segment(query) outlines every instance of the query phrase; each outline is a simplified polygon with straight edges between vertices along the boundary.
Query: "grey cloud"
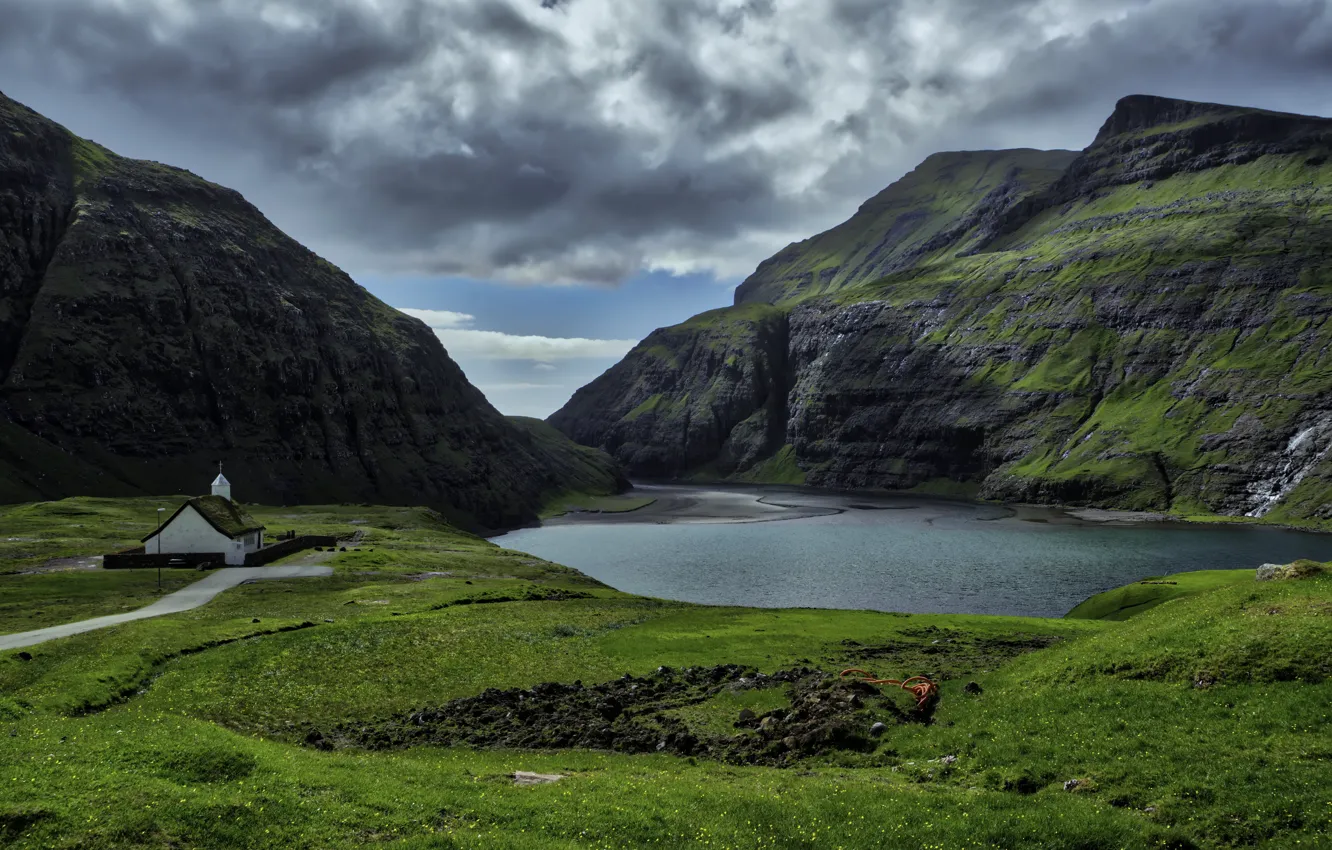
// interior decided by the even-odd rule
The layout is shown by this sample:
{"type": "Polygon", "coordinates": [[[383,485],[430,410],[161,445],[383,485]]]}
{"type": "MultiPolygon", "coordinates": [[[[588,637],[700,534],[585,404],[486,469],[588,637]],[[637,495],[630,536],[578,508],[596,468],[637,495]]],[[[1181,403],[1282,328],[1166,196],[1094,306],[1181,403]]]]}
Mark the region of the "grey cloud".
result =
{"type": "Polygon", "coordinates": [[[1008,0],[751,0],[747,2],[580,0],[183,0],[0,0],[0,80],[22,78],[43,98],[28,104],[55,117],[79,98],[97,97],[142,118],[139,134],[97,140],[203,172],[218,162],[255,162],[254,169],[233,184],[300,239],[354,269],[415,271],[550,282],[616,282],[647,266],[742,274],[782,244],[831,226],[933,149],[1038,145],[1080,147],[1088,143],[1118,97],[1138,91],[1308,111],[1332,111],[1332,20],[1326,0],[1008,0]]]}

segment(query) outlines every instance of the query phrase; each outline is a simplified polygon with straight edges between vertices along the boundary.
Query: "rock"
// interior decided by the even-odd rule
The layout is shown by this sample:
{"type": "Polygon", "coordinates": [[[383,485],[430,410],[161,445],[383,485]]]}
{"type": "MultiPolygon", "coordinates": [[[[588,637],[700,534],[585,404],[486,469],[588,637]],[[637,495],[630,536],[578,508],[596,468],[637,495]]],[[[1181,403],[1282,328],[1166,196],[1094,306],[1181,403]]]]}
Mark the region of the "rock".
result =
{"type": "Polygon", "coordinates": [[[882,722],[876,722],[870,727],[869,734],[873,737],[881,737],[887,730],[887,725],[882,722]]]}
{"type": "Polygon", "coordinates": [[[262,621],[258,618],[253,618],[251,623],[257,624],[261,622],[262,621]]]}
{"type": "Polygon", "coordinates": [[[1076,778],[1068,780],[1063,783],[1063,789],[1066,791],[1074,791],[1082,785],[1082,780],[1076,778]]]}
{"type": "Polygon", "coordinates": [[[20,651],[17,655],[18,659],[22,661],[31,661],[33,657],[29,652],[25,651],[20,651]]]}
{"type": "Polygon", "coordinates": [[[747,723],[754,720],[756,716],[755,712],[748,708],[744,708],[739,712],[738,723],[747,723]]]}
{"type": "Polygon", "coordinates": [[[1271,563],[1266,563],[1257,568],[1256,577],[1256,581],[1266,581],[1278,578],[1284,570],[1284,565],[1280,565],[1271,563]]]}
{"type": "Polygon", "coordinates": [[[1321,573],[1325,570],[1322,564],[1305,559],[1301,559],[1286,565],[1264,564],[1256,570],[1256,581],[1285,580],[1296,580],[1310,577],[1321,573]]]}
{"type": "Polygon", "coordinates": [[[522,771],[516,771],[513,775],[514,784],[518,786],[528,786],[546,784],[550,784],[562,780],[566,776],[561,774],[545,774],[522,771]]]}
{"type": "Polygon", "coordinates": [[[971,695],[977,695],[982,694],[983,690],[980,684],[974,681],[969,681],[963,688],[964,693],[971,695]]]}

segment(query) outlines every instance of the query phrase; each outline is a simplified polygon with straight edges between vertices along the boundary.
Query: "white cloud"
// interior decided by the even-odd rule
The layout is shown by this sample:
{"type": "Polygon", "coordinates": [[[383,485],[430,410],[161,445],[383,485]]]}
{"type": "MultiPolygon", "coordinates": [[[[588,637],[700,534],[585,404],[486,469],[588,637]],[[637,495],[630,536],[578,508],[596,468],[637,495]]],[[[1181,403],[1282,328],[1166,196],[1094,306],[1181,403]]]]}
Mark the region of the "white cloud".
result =
{"type": "Polygon", "coordinates": [[[513,335],[494,331],[435,328],[435,333],[452,356],[469,355],[497,359],[549,361],[559,359],[582,358],[620,358],[637,344],[638,340],[595,339],[513,335]]]}
{"type": "Polygon", "coordinates": [[[422,320],[432,328],[439,329],[458,328],[471,324],[475,319],[473,315],[457,312],[449,311],[403,308],[399,308],[401,312],[422,320]]]}
{"type": "Polygon", "coordinates": [[[535,370],[542,371],[554,371],[558,368],[554,364],[547,362],[536,362],[533,367],[535,370]]]}
{"type": "Polygon", "coordinates": [[[620,358],[639,342],[631,339],[598,339],[550,337],[535,335],[515,335],[496,331],[467,328],[476,318],[472,315],[450,311],[397,308],[403,313],[423,320],[430,326],[452,356],[474,359],[543,361],[536,368],[550,367],[549,361],[577,358],[620,358]]]}
{"type": "Polygon", "coordinates": [[[493,392],[515,391],[519,390],[554,389],[564,389],[562,384],[549,384],[525,382],[516,382],[514,383],[487,383],[477,384],[478,388],[488,395],[493,392]]]}

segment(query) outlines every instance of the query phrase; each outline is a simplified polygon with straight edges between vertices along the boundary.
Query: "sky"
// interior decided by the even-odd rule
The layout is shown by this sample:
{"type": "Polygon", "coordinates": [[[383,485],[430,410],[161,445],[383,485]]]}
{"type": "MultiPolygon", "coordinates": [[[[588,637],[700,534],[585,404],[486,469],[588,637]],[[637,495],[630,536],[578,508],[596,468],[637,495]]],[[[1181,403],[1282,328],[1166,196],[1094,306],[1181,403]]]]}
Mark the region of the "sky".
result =
{"type": "Polygon", "coordinates": [[[1080,149],[1089,143],[1119,97],[1142,93],[1332,116],[1332,0],[368,0],[0,0],[0,91],[121,154],[170,163],[240,191],[283,230],[341,267],[383,300],[426,321],[471,379],[503,413],[545,417],[652,330],[731,303],[731,290],[767,256],[847,218],[866,200],[935,151],[1020,147],[1080,149]]]}

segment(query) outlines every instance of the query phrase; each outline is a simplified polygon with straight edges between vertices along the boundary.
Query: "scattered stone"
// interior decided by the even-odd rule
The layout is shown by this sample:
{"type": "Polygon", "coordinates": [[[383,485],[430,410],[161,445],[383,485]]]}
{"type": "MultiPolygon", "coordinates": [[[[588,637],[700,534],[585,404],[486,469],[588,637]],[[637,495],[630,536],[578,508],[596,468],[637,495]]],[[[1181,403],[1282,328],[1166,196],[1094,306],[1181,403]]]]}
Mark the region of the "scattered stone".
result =
{"type": "Polygon", "coordinates": [[[954,764],[957,760],[957,756],[949,754],[941,758],[941,763],[946,766],[950,766],[954,764]]]}
{"type": "Polygon", "coordinates": [[[875,722],[870,728],[869,732],[872,737],[881,737],[887,730],[887,725],[881,721],[879,722],[875,722]]]}
{"type": "Polygon", "coordinates": [[[1082,785],[1082,780],[1074,778],[1066,781],[1063,784],[1063,789],[1070,792],[1075,790],[1082,785]]]}
{"type": "Polygon", "coordinates": [[[544,774],[522,771],[516,771],[513,775],[514,784],[520,786],[529,786],[554,783],[566,777],[561,774],[544,774]]]}
{"type": "Polygon", "coordinates": [[[739,723],[746,723],[755,719],[756,715],[754,711],[748,708],[744,708],[739,713],[739,723]]]}
{"type": "Polygon", "coordinates": [[[258,618],[253,618],[251,622],[256,624],[261,622],[262,621],[258,618]]]}
{"type": "Polygon", "coordinates": [[[980,684],[974,681],[969,681],[963,688],[964,693],[971,695],[977,695],[982,694],[983,690],[980,684]]]}
{"type": "Polygon", "coordinates": [[[29,652],[25,651],[19,652],[17,657],[22,661],[31,661],[33,657],[29,652]]]}

